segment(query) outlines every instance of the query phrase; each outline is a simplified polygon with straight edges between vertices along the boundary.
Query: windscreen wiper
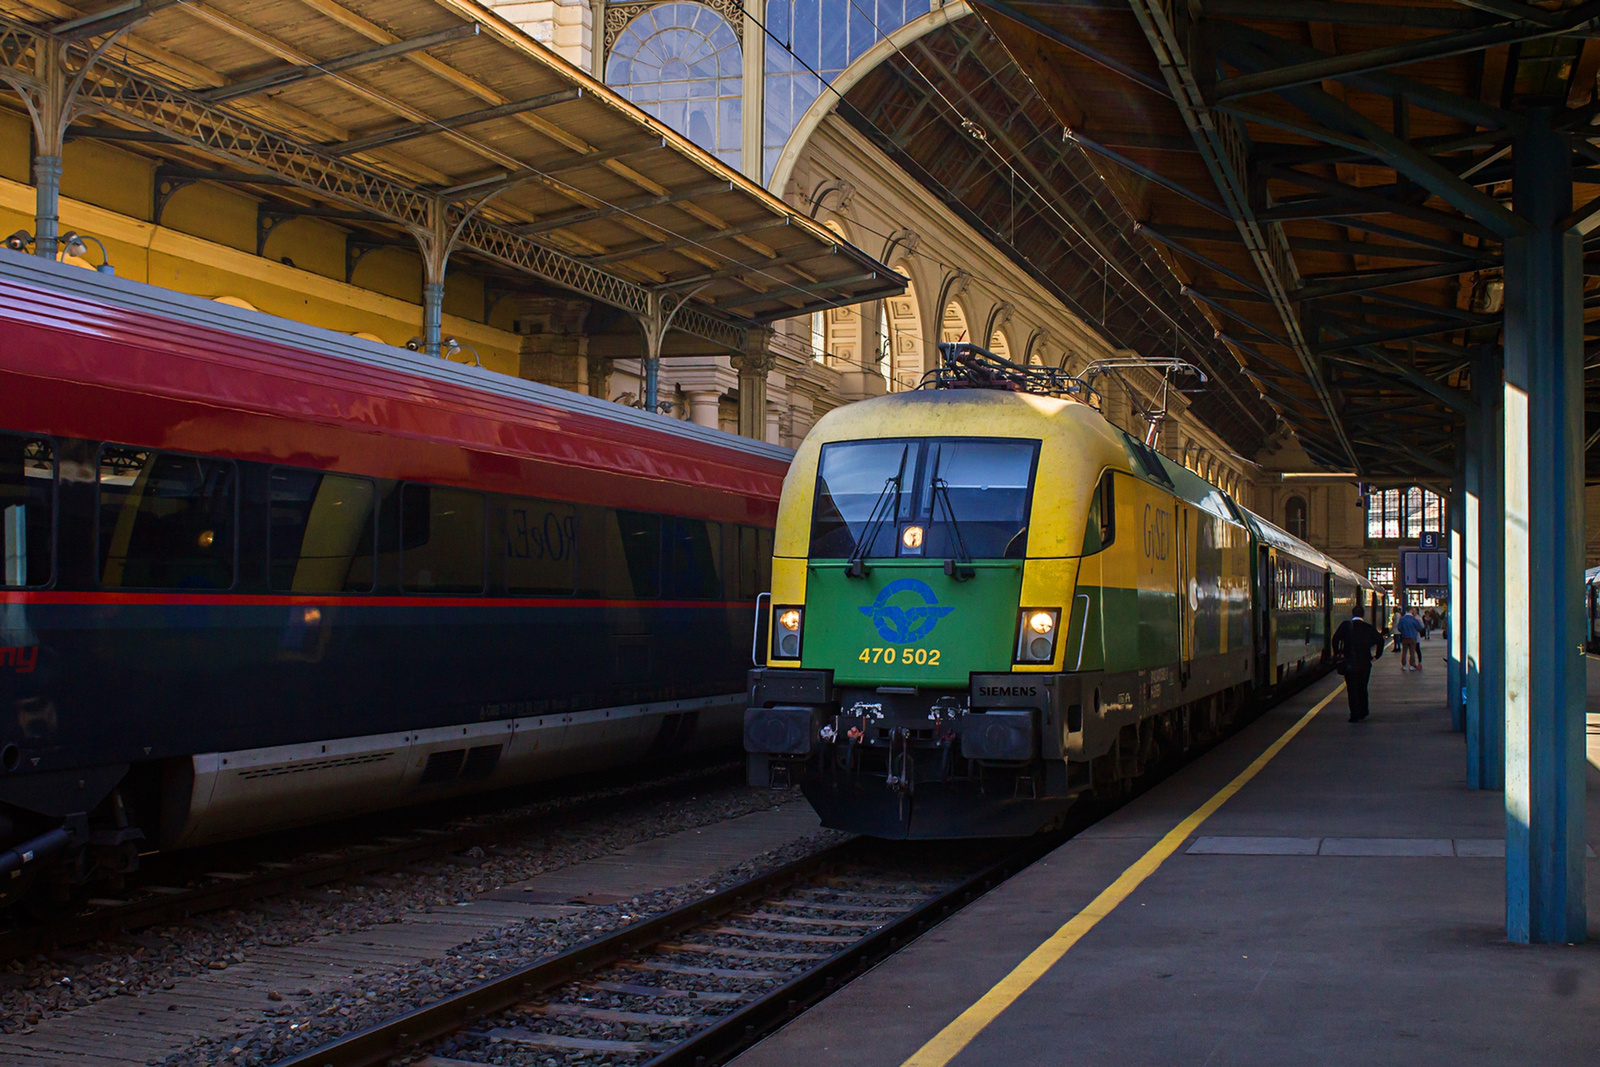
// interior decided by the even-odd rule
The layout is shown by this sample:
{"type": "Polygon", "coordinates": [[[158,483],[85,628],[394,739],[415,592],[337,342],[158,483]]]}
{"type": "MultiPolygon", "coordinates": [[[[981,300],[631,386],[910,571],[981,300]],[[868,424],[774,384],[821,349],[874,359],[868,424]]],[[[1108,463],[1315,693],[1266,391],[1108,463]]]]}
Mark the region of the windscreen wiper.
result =
{"type": "Polygon", "coordinates": [[[863,559],[876,537],[879,530],[890,514],[898,510],[899,495],[901,486],[899,473],[886,481],[875,503],[863,533],[850,557],[845,573],[848,578],[865,578],[870,571],[863,563],[863,559]],[[895,494],[890,497],[891,488],[895,494]]]}
{"type": "Polygon", "coordinates": [[[970,566],[971,558],[963,538],[950,496],[948,484],[944,479],[935,476],[933,480],[933,495],[935,503],[942,501],[957,551],[956,558],[946,558],[944,565],[945,573],[959,582],[975,578],[975,569],[970,566]]]}

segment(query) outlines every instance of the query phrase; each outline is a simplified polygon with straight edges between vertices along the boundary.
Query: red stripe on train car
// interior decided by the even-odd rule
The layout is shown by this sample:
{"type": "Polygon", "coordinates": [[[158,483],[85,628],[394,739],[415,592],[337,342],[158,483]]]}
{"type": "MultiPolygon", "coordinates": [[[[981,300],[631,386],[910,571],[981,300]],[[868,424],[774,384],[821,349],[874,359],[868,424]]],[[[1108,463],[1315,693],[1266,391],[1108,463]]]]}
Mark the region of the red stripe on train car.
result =
{"type": "Polygon", "coordinates": [[[279,606],[313,608],[352,607],[552,607],[626,609],[681,609],[754,610],[755,601],[566,598],[558,597],[506,597],[403,594],[399,595],[324,595],[201,593],[132,592],[59,592],[42,590],[0,593],[0,604],[27,604],[81,606],[279,606]]]}

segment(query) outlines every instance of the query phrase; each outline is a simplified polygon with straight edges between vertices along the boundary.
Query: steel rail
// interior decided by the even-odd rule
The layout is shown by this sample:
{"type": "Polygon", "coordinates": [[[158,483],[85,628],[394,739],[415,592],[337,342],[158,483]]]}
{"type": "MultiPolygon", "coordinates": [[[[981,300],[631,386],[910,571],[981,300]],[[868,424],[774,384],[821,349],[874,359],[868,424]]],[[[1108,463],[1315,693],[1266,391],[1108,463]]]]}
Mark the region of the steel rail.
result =
{"type": "MultiPolygon", "coordinates": [[[[856,837],[758,877],[478,985],[447,998],[281,1061],[278,1067],[375,1067],[511,1008],[533,997],[650,949],[656,944],[693,930],[830,867],[854,863],[871,843],[856,837]]],[[[649,1060],[646,1067],[699,1067],[726,1061],[836,990],[842,984],[912,942],[925,931],[1046,854],[1070,834],[1061,832],[1039,836],[817,964],[649,1060]]]]}
{"type": "Polygon", "coordinates": [[[833,993],[839,987],[910,944],[927,931],[1050,852],[1071,835],[1060,831],[1034,837],[1005,857],[883,927],[741,1009],[719,1018],[716,1023],[646,1063],[645,1067],[699,1067],[726,1062],[833,993]]]}

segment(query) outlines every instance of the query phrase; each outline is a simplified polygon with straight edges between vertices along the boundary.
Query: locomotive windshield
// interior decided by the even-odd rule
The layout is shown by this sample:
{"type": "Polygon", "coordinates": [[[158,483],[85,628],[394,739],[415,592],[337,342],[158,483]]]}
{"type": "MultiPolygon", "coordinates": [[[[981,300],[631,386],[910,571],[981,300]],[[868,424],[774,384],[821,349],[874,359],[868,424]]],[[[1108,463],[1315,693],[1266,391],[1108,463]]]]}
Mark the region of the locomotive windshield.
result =
{"type": "Polygon", "coordinates": [[[827,443],[821,449],[809,554],[816,559],[844,559],[854,557],[871,528],[871,542],[861,554],[870,557],[913,557],[1019,558],[1025,555],[1027,527],[1039,442],[1031,440],[971,438],[934,438],[930,439],[888,439],[827,443]]]}

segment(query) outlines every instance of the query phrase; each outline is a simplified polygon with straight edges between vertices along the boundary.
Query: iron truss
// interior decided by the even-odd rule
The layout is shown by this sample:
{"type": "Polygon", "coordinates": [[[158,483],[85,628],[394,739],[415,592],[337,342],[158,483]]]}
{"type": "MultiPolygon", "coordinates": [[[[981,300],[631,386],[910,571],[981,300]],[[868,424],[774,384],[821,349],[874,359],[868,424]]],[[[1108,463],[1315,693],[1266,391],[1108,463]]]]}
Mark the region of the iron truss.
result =
{"type": "Polygon", "coordinates": [[[1192,396],[1192,411],[1244,455],[1256,451],[1277,422],[1208,322],[1181,293],[1177,279],[1137,236],[1137,224],[1081,148],[1067,139],[1039,93],[980,19],[955,21],[911,43],[849,91],[840,112],[864,135],[880,147],[1085,321],[1097,323],[1113,342],[1147,356],[1181,354],[1204,368],[1218,387],[1192,396]]]}
{"type": "MultiPolygon", "coordinates": [[[[428,234],[439,230],[438,220],[448,220],[454,249],[470,252],[640,317],[651,314],[651,290],[542,244],[442,193],[416,188],[272,130],[193,93],[164,84],[106,56],[95,56],[92,45],[54,36],[34,26],[0,17],[0,76],[31,101],[49,95],[39,75],[48,65],[47,50],[57,49],[72,73],[91,67],[77,94],[76,111],[112,116],[218,160],[298,188],[378,220],[395,224],[413,233],[428,234]]],[[[736,353],[744,353],[754,323],[722,317],[691,304],[676,315],[675,327],[736,353]]]]}
{"type": "MultiPolygon", "coordinates": [[[[1474,390],[1498,360],[1502,340],[1503,244],[1524,230],[1510,206],[1511,148],[1531,107],[1551,108],[1574,153],[1573,174],[1581,203],[1600,182],[1600,150],[1596,144],[1599,4],[1574,2],[1555,10],[1512,2],[1430,6],[1321,0],[1061,0],[1051,4],[976,0],[984,19],[1043,89],[1057,120],[1128,185],[1143,191],[1140,232],[1187,278],[1186,292],[1206,313],[1262,393],[1284,414],[1314,462],[1381,480],[1449,479],[1455,470],[1454,440],[1475,408],[1474,390]],[[1100,105],[1110,85],[1141,124],[1136,128],[1100,105]]],[[[1600,368],[1600,324],[1586,320],[1591,451],[1600,438],[1595,371],[1600,368]]],[[[1588,238],[1600,213],[1580,208],[1569,221],[1583,233],[1586,274],[1600,276],[1600,241],[1588,238]]]]}

